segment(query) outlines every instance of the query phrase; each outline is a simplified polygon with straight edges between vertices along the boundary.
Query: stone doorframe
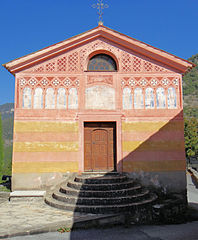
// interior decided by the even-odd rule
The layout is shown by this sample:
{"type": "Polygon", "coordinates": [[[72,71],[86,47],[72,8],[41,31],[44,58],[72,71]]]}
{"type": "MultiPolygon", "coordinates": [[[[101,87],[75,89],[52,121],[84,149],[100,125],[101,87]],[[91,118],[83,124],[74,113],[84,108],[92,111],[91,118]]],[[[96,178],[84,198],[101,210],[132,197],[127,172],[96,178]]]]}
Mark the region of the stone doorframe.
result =
{"type": "Polygon", "coordinates": [[[113,114],[102,113],[92,114],[94,113],[86,114],[84,113],[80,114],[79,112],[78,116],[79,130],[79,171],[82,172],[84,171],[84,123],[87,122],[115,122],[116,124],[116,161],[117,167],[116,167],[118,172],[122,172],[122,140],[121,135],[122,137],[121,130],[121,120],[122,116],[121,114],[111,113],[113,114]]]}

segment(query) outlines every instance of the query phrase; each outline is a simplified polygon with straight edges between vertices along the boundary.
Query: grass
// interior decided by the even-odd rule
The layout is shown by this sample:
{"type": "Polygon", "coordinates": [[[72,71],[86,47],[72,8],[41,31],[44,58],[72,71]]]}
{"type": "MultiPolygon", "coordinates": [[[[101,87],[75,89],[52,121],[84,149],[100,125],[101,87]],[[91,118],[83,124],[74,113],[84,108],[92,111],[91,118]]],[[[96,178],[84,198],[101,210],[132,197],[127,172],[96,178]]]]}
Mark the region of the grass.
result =
{"type": "Polygon", "coordinates": [[[0,186],[0,192],[10,192],[10,188],[9,190],[8,188],[4,186],[0,186]]]}

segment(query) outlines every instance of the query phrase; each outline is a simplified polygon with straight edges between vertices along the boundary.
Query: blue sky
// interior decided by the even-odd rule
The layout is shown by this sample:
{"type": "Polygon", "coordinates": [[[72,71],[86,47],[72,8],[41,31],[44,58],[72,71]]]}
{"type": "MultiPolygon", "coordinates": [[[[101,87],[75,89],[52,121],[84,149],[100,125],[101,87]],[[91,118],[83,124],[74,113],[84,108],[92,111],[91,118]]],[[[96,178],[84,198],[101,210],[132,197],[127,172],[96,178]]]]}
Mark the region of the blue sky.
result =
{"type": "MultiPolygon", "coordinates": [[[[25,55],[88,30],[97,26],[98,17],[95,9],[91,7],[98,0],[0,0],[0,63],[2,64],[14,59],[25,55]]],[[[198,0],[102,0],[110,6],[105,10],[104,19],[104,25],[137,39],[169,52],[182,58],[186,59],[198,53],[198,0]]],[[[0,104],[14,101],[14,78],[7,70],[0,66],[0,104]]]]}

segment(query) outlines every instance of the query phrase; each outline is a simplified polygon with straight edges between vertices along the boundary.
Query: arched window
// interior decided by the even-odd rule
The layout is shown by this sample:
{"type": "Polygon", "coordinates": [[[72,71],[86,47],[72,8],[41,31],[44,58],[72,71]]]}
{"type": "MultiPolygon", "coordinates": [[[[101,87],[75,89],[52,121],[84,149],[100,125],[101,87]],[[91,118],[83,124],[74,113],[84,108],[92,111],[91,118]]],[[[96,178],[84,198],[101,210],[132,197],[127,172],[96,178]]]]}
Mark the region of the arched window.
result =
{"type": "Polygon", "coordinates": [[[66,92],[64,88],[60,88],[58,89],[57,100],[57,109],[66,109],[66,92]]]}
{"type": "Polygon", "coordinates": [[[69,90],[68,103],[68,108],[71,109],[78,109],[78,93],[76,88],[72,88],[69,90]]]}
{"type": "Polygon", "coordinates": [[[25,89],[24,87],[23,94],[23,102],[22,107],[25,109],[30,109],[31,107],[31,89],[27,87],[25,89]]]}
{"type": "Polygon", "coordinates": [[[36,88],[34,94],[34,109],[42,109],[43,107],[43,90],[40,88],[36,88]]]}
{"type": "Polygon", "coordinates": [[[136,88],[134,91],[134,108],[136,109],[140,109],[144,108],[143,97],[142,89],[140,88],[136,88]]]}
{"type": "Polygon", "coordinates": [[[167,98],[168,106],[169,109],[173,109],[177,107],[177,98],[175,88],[171,87],[169,88],[168,89],[168,94],[167,98]]]}
{"type": "Polygon", "coordinates": [[[145,95],[145,108],[148,109],[153,109],[154,107],[154,92],[152,88],[146,88],[145,95]]]}
{"type": "Polygon", "coordinates": [[[127,87],[123,89],[123,109],[129,110],[127,109],[132,109],[132,98],[131,89],[127,87]]]}
{"type": "Polygon", "coordinates": [[[156,99],[157,107],[158,109],[162,109],[166,107],[166,99],[165,92],[164,88],[161,88],[161,87],[157,89],[156,92],[156,99]]]}
{"type": "Polygon", "coordinates": [[[117,68],[115,60],[110,56],[105,54],[98,54],[94,56],[89,60],[88,67],[88,71],[117,71],[117,68]]]}
{"type": "Polygon", "coordinates": [[[48,88],[46,91],[45,104],[45,108],[48,109],[54,109],[55,107],[55,98],[54,89],[52,88],[48,88]]]}

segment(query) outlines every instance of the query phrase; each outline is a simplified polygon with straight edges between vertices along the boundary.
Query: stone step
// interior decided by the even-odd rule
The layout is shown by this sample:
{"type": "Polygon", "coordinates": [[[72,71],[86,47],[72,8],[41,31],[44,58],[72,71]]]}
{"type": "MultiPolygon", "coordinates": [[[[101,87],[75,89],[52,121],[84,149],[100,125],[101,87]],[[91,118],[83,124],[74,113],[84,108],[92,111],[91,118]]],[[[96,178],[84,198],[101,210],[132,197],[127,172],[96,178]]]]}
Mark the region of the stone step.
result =
{"type": "Polygon", "coordinates": [[[83,176],[90,176],[88,175],[97,176],[111,176],[122,175],[124,175],[118,172],[112,171],[114,172],[101,172],[103,171],[99,172],[94,172],[88,171],[90,172],[84,172],[80,175],[83,176]]]}
{"type": "Polygon", "coordinates": [[[126,196],[138,193],[141,189],[141,185],[139,184],[135,184],[131,187],[126,189],[114,190],[110,190],[102,191],[104,190],[99,191],[85,190],[75,189],[62,185],[60,188],[60,192],[66,194],[72,195],[73,196],[84,197],[97,198],[101,198],[105,197],[112,198],[122,196],[126,196]]]}
{"type": "Polygon", "coordinates": [[[23,200],[27,201],[32,198],[36,199],[40,200],[39,199],[43,200],[44,195],[45,197],[46,191],[30,190],[19,190],[11,192],[9,197],[9,201],[14,201],[12,200],[18,201],[20,200],[25,201],[23,200]]]}
{"type": "Polygon", "coordinates": [[[123,182],[127,180],[127,177],[123,175],[113,175],[97,176],[97,177],[93,175],[86,175],[88,176],[83,175],[81,176],[77,176],[74,181],[77,182],[85,184],[104,184],[115,183],[119,183],[123,182]]]}
{"type": "Polygon", "coordinates": [[[112,205],[116,204],[116,205],[132,203],[136,201],[140,201],[145,200],[149,197],[149,190],[143,189],[141,189],[143,190],[139,193],[127,196],[118,196],[115,198],[110,197],[110,198],[105,197],[101,198],[95,198],[87,197],[89,198],[75,196],[67,195],[62,193],[58,191],[54,192],[52,196],[54,199],[71,204],[80,205],[112,205]]]}
{"type": "Polygon", "coordinates": [[[116,190],[121,189],[125,189],[130,188],[134,186],[134,181],[130,180],[127,180],[127,181],[119,183],[100,184],[86,184],[80,183],[73,181],[68,182],[67,186],[71,188],[77,189],[80,190],[84,190],[101,191],[116,190]]]}
{"type": "Polygon", "coordinates": [[[56,208],[70,211],[77,212],[89,213],[98,214],[114,213],[127,212],[132,212],[142,208],[149,207],[151,203],[153,203],[157,198],[158,197],[154,194],[150,194],[149,198],[145,200],[135,202],[127,204],[113,205],[93,205],[95,206],[79,205],[71,204],[59,201],[51,197],[47,197],[45,198],[45,202],[49,205],[56,208]]]}

